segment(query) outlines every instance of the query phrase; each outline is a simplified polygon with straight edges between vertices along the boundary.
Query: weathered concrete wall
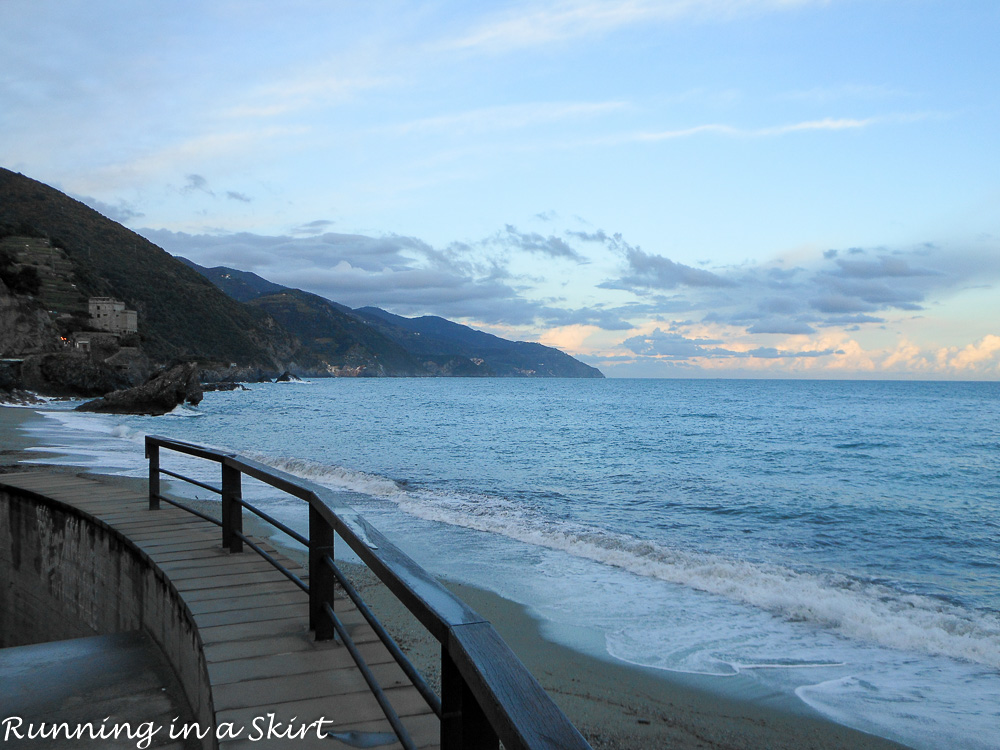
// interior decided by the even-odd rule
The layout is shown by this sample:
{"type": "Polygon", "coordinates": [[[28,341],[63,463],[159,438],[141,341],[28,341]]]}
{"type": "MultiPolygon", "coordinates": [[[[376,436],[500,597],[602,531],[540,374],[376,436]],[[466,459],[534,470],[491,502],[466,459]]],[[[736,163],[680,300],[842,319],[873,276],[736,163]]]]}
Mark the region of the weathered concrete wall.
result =
{"type": "Polygon", "coordinates": [[[26,491],[0,486],[0,647],[21,645],[143,629],[157,642],[176,671],[195,716],[202,726],[214,726],[214,713],[205,660],[198,631],[186,606],[166,576],[128,539],[105,524],[72,507],[26,491]]]}

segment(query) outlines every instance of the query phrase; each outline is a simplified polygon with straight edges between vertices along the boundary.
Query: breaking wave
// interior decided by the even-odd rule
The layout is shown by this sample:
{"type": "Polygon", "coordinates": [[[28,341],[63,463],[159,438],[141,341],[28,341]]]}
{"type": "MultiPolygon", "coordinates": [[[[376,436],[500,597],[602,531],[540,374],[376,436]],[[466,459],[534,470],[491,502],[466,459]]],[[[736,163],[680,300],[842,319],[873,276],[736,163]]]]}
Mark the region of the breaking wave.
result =
{"type": "Polygon", "coordinates": [[[442,493],[404,485],[386,477],[300,459],[274,458],[256,455],[257,460],[297,476],[395,503],[405,512],[422,519],[504,536],[523,543],[555,550],[643,576],[713,594],[769,612],[788,621],[808,623],[851,638],[893,648],[945,656],[1000,669],[1000,617],[995,613],[965,609],[937,598],[903,592],[881,584],[842,574],[802,572],[785,567],[675,549],[634,537],[554,519],[514,501],[497,496],[442,493]]]}

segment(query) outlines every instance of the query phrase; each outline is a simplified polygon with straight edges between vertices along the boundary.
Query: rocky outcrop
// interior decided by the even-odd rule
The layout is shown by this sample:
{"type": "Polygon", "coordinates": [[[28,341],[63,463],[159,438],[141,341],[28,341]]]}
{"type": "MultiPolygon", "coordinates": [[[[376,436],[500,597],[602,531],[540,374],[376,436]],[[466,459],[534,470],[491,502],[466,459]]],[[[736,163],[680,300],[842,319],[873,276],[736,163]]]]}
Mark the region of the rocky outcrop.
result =
{"type": "Polygon", "coordinates": [[[47,312],[31,297],[14,294],[0,281],[0,357],[15,357],[32,354],[54,351],[61,347],[60,337],[47,312]]]}
{"type": "Polygon", "coordinates": [[[247,383],[270,382],[277,376],[278,372],[257,367],[244,367],[233,365],[227,367],[216,364],[203,365],[201,373],[201,380],[203,384],[220,383],[247,383]]]}
{"type": "Polygon", "coordinates": [[[236,390],[247,391],[251,390],[240,383],[232,382],[217,382],[215,383],[203,383],[202,386],[204,392],[226,391],[234,391],[236,390]]]}
{"type": "Polygon", "coordinates": [[[301,378],[295,375],[293,375],[290,371],[286,370],[275,380],[276,383],[289,382],[301,382],[301,378]]]}
{"type": "Polygon", "coordinates": [[[130,385],[137,385],[145,382],[151,374],[152,364],[140,347],[121,347],[116,353],[105,359],[104,363],[128,379],[130,385]]]}
{"type": "Polygon", "coordinates": [[[169,412],[181,404],[188,403],[195,405],[201,401],[203,393],[198,376],[198,367],[194,362],[176,366],[151,378],[143,385],[110,393],[102,398],[86,403],[77,408],[78,411],[120,414],[132,414],[158,416],[169,412]]]}
{"type": "Polygon", "coordinates": [[[91,397],[101,395],[131,385],[127,377],[102,361],[92,361],[86,353],[78,352],[59,352],[50,354],[36,355],[25,358],[21,370],[21,388],[52,396],[91,397]]]}

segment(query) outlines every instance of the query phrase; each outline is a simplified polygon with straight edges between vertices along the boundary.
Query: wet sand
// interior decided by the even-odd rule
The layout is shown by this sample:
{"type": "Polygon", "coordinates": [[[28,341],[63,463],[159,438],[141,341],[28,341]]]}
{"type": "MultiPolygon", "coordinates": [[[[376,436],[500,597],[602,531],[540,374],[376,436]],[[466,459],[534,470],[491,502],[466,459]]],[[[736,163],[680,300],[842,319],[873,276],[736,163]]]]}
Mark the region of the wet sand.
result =
{"type": "MultiPolygon", "coordinates": [[[[705,680],[627,664],[604,655],[602,643],[591,643],[587,654],[546,639],[543,626],[526,608],[486,590],[446,580],[446,585],[490,622],[595,748],[675,748],[685,750],[696,748],[854,750],[899,748],[904,746],[829,722],[805,705],[783,697],[755,694],[750,685],[746,696],[735,694],[731,685],[725,695],[707,688],[705,680]]],[[[433,686],[439,682],[440,647],[365,567],[344,562],[344,568],[370,605],[433,686]]],[[[24,454],[31,444],[17,427],[25,421],[40,418],[33,410],[0,406],[0,471],[11,470],[20,458],[37,458],[43,454],[24,454]]],[[[107,481],[145,487],[144,480],[107,476],[107,481]]],[[[301,550],[287,549],[289,555],[302,558],[301,550]]],[[[253,523],[248,522],[248,532],[257,533],[253,523]]]]}

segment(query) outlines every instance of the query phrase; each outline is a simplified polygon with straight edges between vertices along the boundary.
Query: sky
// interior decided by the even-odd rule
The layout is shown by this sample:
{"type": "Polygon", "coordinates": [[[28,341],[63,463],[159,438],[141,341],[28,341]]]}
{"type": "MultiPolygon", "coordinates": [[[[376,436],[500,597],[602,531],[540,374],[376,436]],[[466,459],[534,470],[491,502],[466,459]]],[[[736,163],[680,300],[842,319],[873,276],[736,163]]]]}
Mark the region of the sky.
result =
{"type": "Polygon", "coordinates": [[[139,3],[129,0],[0,0],[0,165],[57,187],[167,249],[205,266],[227,265],[355,307],[374,305],[405,316],[439,315],[503,336],[558,347],[612,376],[1000,380],[1000,3],[992,0],[540,0],[533,2],[379,2],[210,0],[139,3]]]}

